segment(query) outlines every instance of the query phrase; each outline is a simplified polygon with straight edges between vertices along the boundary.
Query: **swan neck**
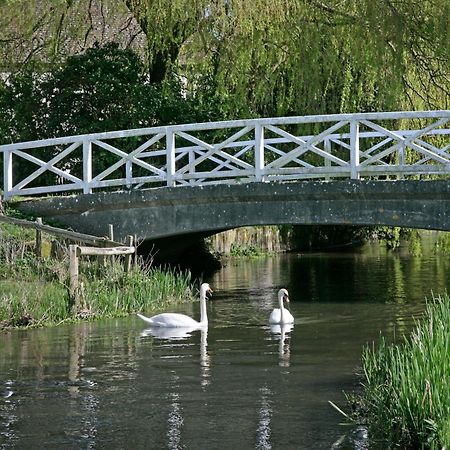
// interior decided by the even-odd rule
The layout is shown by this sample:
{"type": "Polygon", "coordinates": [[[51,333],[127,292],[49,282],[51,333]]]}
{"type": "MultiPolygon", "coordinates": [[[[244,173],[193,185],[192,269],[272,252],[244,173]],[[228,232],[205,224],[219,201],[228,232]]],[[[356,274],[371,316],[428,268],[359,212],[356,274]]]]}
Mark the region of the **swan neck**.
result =
{"type": "Polygon", "coordinates": [[[201,324],[205,324],[208,323],[207,313],[206,302],[206,294],[205,292],[201,292],[200,297],[200,322],[201,324]]]}
{"type": "Polygon", "coordinates": [[[280,319],[281,323],[283,323],[284,311],[283,296],[281,295],[280,294],[279,299],[280,315],[280,319]]]}

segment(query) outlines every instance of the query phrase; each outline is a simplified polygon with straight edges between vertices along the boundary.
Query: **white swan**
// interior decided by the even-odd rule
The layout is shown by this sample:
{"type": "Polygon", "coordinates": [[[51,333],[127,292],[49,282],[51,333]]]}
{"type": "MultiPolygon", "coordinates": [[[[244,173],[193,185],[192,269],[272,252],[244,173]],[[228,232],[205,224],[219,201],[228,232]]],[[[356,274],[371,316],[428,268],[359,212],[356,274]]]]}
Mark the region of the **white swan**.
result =
{"type": "Polygon", "coordinates": [[[268,321],[272,324],[289,324],[294,322],[294,318],[288,310],[284,308],[284,304],[283,303],[285,299],[289,303],[289,297],[287,289],[280,289],[278,293],[279,308],[275,308],[271,313],[268,321]]]}
{"type": "Polygon", "coordinates": [[[200,288],[200,323],[186,315],[177,313],[162,313],[149,318],[138,313],[138,317],[154,327],[169,327],[186,328],[197,329],[202,327],[206,327],[208,323],[206,305],[206,294],[213,292],[208,283],[203,283],[200,288]]]}

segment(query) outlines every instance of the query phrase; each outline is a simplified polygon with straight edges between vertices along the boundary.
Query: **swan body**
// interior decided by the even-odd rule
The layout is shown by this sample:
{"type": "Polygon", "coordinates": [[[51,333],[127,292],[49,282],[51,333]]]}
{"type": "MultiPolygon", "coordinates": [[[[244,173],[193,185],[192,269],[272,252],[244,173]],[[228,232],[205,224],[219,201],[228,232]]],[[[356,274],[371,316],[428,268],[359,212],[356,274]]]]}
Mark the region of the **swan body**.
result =
{"type": "Polygon", "coordinates": [[[164,313],[149,317],[144,316],[138,313],[137,316],[153,327],[182,328],[187,328],[196,329],[207,326],[208,323],[206,307],[206,294],[213,292],[208,283],[203,283],[200,288],[200,322],[197,321],[186,315],[178,313],[164,313]]]}
{"type": "Polygon", "coordinates": [[[284,306],[284,300],[289,303],[289,297],[287,289],[280,289],[278,293],[279,308],[274,308],[269,317],[269,323],[274,324],[289,324],[294,323],[294,318],[290,312],[284,306]]]}

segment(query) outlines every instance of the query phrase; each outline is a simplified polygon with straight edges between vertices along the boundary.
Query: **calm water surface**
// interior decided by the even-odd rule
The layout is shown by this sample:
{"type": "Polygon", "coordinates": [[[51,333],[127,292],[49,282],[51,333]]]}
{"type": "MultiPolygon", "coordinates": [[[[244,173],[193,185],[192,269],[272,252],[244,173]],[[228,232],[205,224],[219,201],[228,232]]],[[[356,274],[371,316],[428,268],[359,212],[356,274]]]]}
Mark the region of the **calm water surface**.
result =
{"type": "MultiPolygon", "coordinates": [[[[450,263],[447,257],[386,255],[380,248],[372,247],[362,252],[339,254],[285,255],[248,261],[231,262],[209,280],[215,292],[208,305],[209,329],[171,337],[154,335],[135,317],[5,334],[0,335],[0,449],[121,449],[362,449],[371,448],[364,431],[338,425],[342,418],[327,402],[332,401],[345,408],[343,391],[350,392],[358,387],[357,373],[363,344],[378,339],[380,331],[392,340],[410,330],[415,316],[419,316],[424,307],[424,298],[434,292],[450,291],[450,263]],[[292,329],[271,329],[266,321],[281,286],[290,290],[291,310],[297,321],[292,329]]],[[[199,304],[170,308],[198,317],[199,304]]]]}

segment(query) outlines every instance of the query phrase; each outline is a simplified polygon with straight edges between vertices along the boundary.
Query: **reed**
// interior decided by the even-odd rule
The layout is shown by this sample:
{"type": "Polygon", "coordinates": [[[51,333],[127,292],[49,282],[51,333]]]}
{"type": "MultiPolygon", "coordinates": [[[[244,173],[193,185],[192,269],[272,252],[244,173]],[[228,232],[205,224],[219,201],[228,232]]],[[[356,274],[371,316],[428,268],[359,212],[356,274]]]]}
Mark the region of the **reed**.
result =
{"type": "MultiPolygon", "coordinates": [[[[193,300],[194,296],[193,282],[188,272],[178,272],[168,269],[158,269],[145,264],[141,261],[136,261],[129,273],[125,273],[119,257],[111,258],[103,268],[96,260],[83,259],[80,265],[82,308],[77,311],[72,311],[68,293],[69,279],[67,249],[62,248],[60,253],[67,256],[60,258],[35,258],[34,251],[33,234],[23,233],[15,227],[2,225],[0,229],[0,328],[51,324],[83,318],[110,317],[122,316],[138,311],[155,310],[176,302],[193,300]]],[[[57,245],[64,246],[64,242],[57,245]]]]}
{"type": "Polygon", "coordinates": [[[366,347],[363,353],[362,364],[364,377],[363,390],[357,400],[358,408],[356,421],[365,417],[374,435],[385,439],[391,448],[414,449],[429,449],[433,450],[450,448],[450,301],[448,295],[434,296],[427,304],[424,318],[416,324],[415,330],[400,343],[388,345],[382,336],[377,346],[366,347]]]}
{"type": "Polygon", "coordinates": [[[103,273],[96,277],[92,277],[85,282],[82,294],[82,301],[90,314],[97,316],[111,316],[124,315],[139,311],[154,310],[170,304],[193,300],[194,296],[192,280],[189,272],[179,272],[169,269],[159,269],[139,264],[134,264],[130,273],[124,274],[120,265],[112,263],[105,268],[107,274],[103,273]]]}

